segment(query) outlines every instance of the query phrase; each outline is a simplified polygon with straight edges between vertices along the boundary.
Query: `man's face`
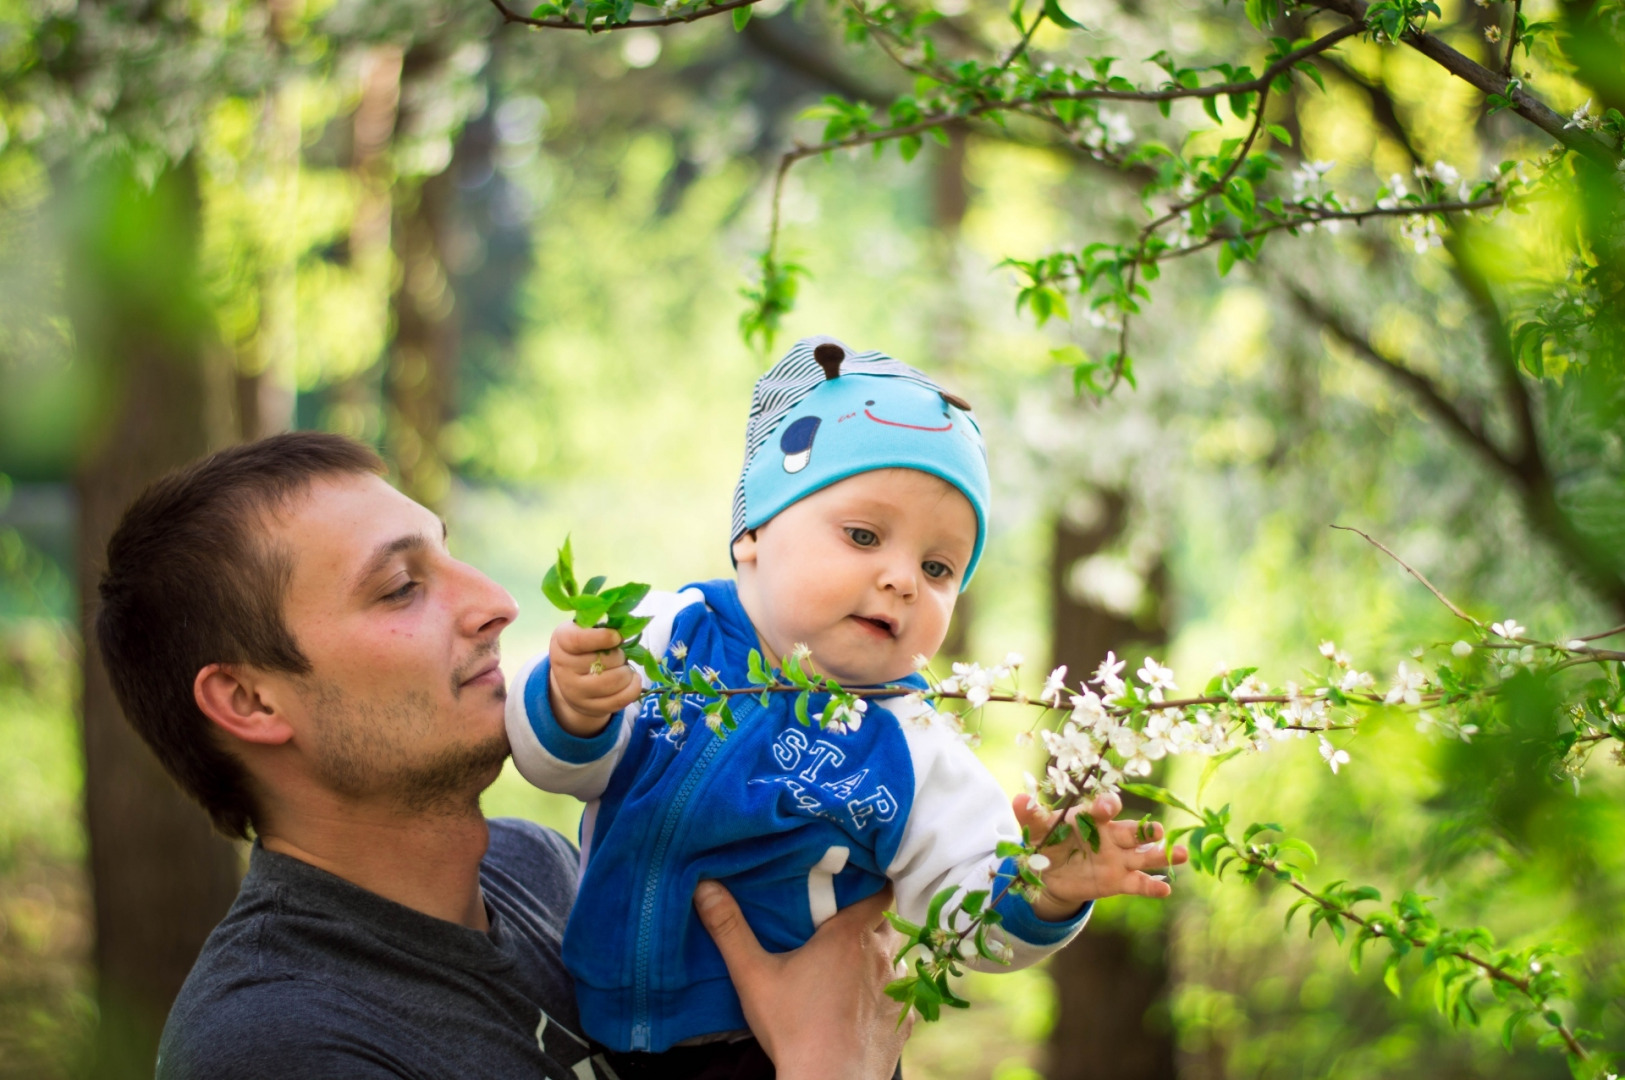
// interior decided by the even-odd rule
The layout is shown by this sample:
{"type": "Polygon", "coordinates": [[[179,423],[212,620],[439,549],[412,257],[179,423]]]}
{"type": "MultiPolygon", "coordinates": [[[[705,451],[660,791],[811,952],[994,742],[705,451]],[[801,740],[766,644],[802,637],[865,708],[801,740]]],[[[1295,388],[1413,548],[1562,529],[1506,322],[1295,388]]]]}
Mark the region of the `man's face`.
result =
{"type": "Polygon", "coordinates": [[[958,489],[931,474],[896,467],[857,474],[803,498],[736,543],[741,598],[774,664],[799,643],[809,646],[815,668],[841,682],[857,685],[884,683],[908,675],[915,655],[933,656],[942,643],[976,539],[978,523],[970,503],[958,489]]]}
{"type": "Polygon", "coordinates": [[[283,716],[295,732],[292,742],[314,781],[348,800],[381,800],[412,810],[466,810],[497,775],[508,750],[504,726],[505,685],[499,666],[499,634],[518,612],[512,597],[478,571],[448,555],[443,521],[374,475],[324,478],[269,523],[270,540],[292,555],[292,573],[285,600],[285,616],[292,635],[312,665],[311,673],[290,679],[283,716]]]}

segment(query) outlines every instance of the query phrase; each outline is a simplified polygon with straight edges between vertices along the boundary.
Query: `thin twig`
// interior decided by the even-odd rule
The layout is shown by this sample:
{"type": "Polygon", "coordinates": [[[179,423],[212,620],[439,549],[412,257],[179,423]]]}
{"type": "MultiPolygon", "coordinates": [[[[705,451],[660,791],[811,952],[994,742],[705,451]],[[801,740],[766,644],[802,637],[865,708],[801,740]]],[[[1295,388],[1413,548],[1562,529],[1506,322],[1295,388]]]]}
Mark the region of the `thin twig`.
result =
{"type": "Polygon", "coordinates": [[[1426,587],[1429,591],[1457,617],[1482,630],[1483,623],[1468,615],[1429,581],[1427,577],[1413,567],[1382,543],[1358,528],[1332,524],[1331,528],[1355,533],[1386,554],[1426,587]]]}
{"type": "Polygon", "coordinates": [[[507,6],[503,0],[490,0],[502,16],[504,24],[518,24],[536,28],[577,30],[598,33],[634,28],[667,26],[685,24],[763,2],[763,0],[722,0],[706,7],[678,15],[649,19],[637,19],[619,23],[604,22],[599,24],[579,22],[560,17],[540,18],[520,15],[507,6]]]}
{"type": "Polygon", "coordinates": [[[1625,625],[1621,625],[1608,630],[1587,636],[1576,638],[1570,640],[1589,641],[1597,640],[1625,633],[1625,625]]]}
{"type": "Polygon", "coordinates": [[[1514,0],[1514,5],[1509,33],[1509,39],[1504,68],[1504,74],[1510,78],[1513,72],[1514,56],[1519,40],[1519,29],[1522,0],[1514,0]]]}

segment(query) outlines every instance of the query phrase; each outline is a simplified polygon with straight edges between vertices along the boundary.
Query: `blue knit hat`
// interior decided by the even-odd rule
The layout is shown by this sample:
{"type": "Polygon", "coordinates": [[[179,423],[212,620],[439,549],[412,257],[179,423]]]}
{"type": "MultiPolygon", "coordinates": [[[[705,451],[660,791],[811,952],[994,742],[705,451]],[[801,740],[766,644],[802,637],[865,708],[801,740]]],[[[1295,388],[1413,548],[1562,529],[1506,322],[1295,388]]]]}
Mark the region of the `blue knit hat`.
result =
{"type": "Polygon", "coordinates": [[[964,494],[977,516],[977,537],[960,589],[968,585],[979,561],[986,539],[990,486],[984,441],[968,404],[944,391],[920,371],[878,352],[855,353],[834,338],[820,336],[801,340],[755,384],[747,429],[745,463],[733,500],[732,540],[761,525],[798,500],[852,475],[883,468],[911,468],[940,477],[964,494]]]}

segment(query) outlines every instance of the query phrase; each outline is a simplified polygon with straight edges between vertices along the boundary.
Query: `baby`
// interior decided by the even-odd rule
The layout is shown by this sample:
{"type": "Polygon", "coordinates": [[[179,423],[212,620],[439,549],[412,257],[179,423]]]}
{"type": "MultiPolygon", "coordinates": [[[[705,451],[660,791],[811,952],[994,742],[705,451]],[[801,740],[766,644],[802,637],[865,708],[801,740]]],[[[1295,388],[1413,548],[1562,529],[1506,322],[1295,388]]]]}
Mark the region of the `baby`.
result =
{"type": "MultiPolygon", "coordinates": [[[[737,729],[723,737],[703,723],[703,696],[685,700],[680,724],[663,715],[636,668],[625,664],[615,632],[564,624],[553,633],[549,651],[523,668],[509,697],[508,726],[515,764],[531,783],[587,802],[581,826],[582,879],[563,945],[586,1032],[610,1050],[619,1076],[746,1075],[773,1071],[750,1035],[722,959],[690,905],[697,883],[714,879],[729,888],[765,948],[776,953],[800,946],[836,911],[893,884],[899,914],[920,923],[934,894],[945,888],[999,890],[1013,879],[1014,865],[994,852],[1028,825],[1041,835],[1055,818],[1022,795],[1014,806],[955,732],[899,717],[902,696],[869,698],[872,708],[840,732],[796,723],[791,694],[733,698],[737,729]]],[[[758,649],[770,665],[797,650],[806,666],[846,686],[926,688],[914,662],[941,647],[958,596],[976,569],[987,535],[989,484],[983,440],[969,406],[914,369],[879,353],[855,354],[830,337],[802,340],[756,383],[747,431],[745,464],[734,498],[732,553],[738,576],[647,596],[638,613],[652,617],[642,642],[680,674],[692,666],[713,669],[726,687],[749,685],[749,652],[758,649]]],[[[1169,885],[1144,873],[1167,865],[1160,844],[1142,844],[1133,823],[1112,821],[1121,804],[1104,796],[1090,809],[1101,829],[1099,852],[1075,840],[1053,852],[1036,901],[1007,890],[996,907],[1003,920],[992,934],[1017,968],[1060,948],[1080,930],[1095,898],[1122,893],[1165,897],[1169,885]]]]}

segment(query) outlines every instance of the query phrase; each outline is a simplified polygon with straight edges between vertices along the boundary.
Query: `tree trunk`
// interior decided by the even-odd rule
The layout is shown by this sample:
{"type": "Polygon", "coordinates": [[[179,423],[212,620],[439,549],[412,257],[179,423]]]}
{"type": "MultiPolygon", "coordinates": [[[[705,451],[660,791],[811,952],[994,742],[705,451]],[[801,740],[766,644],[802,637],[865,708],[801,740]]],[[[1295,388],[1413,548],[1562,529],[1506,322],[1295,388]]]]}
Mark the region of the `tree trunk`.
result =
{"type": "Polygon", "coordinates": [[[402,195],[393,235],[401,273],[393,301],[396,331],[389,353],[385,387],[387,399],[386,443],[403,491],[422,504],[436,509],[449,491],[450,475],[440,450],[440,434],[454,401],[458,340],[454,295],[446,268],[445,253],[455,186],[451,168],[423,180],[414,192],[402,195]]]}
{"type": "Polygon", "coordinates": [[[80,362],[96,373],[107,409],[87,437],[77,476],[79,507],[77,557],[84,639],[83,729],[85,760],[85,806],[94,907],[100,1022],[93,1073],[97,1078],[150,1077],[163,1021],[203,942],[236,895],[241,860],[233,844],[213,832],[206,816],[178,790],[121,715],[94,644],[95,591],[104,563],[105,544],[123,509],[152,479],[230,438],[232,384],[229,360],[209,346],[208,320],[195,279],[200,207],[195,172],[185,164],[160,176],[150,191],[127,173],[85,186],[76,194],[73,221],[74,322],[80,362]]]}
{"type": "MultiPolygon", "coordinates": [[[[1169,976],[1166,930],[1130,934],[1093,925],[1051,960],[1049,970],[1057,991],[1057,1018],[1050,1038],[1046,1075],[1049,1080],[1160,1080],[1175,1077],[1175,1043],[1165,1010],[1169,976]]],[[[1131,650],[1159,647],[1166,643],[1166,572],[1160,560],[1144,575],[1146,596],[1140,607],[1141,619],[1122,615],[1084,597],[1071,581],[1078,563],[1111,547],[1126,531],[1126,501],[1120,493],[1108,492],[1086,501],[1088,521],[1075,521],[1062,514],[1056,522],[1050,579],[1053,619],[1053,664],[1066,664],[1072,685],[1092,672],[1109,649],[1122,656],[1131,650]]],[[[1126,807],[1135,817],[1150,807],[1126,807]]]]}

